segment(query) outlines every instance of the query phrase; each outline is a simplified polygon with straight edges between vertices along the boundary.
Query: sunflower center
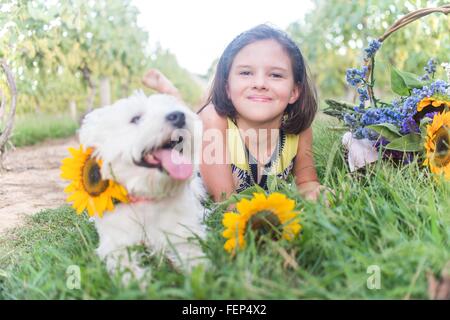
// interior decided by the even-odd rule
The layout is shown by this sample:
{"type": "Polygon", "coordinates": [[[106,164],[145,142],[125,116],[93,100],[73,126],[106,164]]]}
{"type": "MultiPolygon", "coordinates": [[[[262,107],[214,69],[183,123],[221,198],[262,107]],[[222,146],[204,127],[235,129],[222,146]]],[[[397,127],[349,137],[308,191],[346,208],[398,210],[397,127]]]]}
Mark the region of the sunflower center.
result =
{"type": "Polygon", "coordinates": [[[248,223],[249,227],[259,235],[270,235],[273,239],[277,239],[279,236],[275,230],[280,224],[279,218],[272,212],[267,210],[259,212],[254,215],[249,219],[248,223]]]}
{"type": "Polygon", "coordinates": [[[100,168],[96,160],[91,158],[91,159],[87,160],[83,168],[83,177],[82,181],[86,192],[91,196],[98,196],[104,192],[108,188],[109,184],[109,180],[102,180],[100,168]]]}
{"type": "Polygon", "coordinates": [[[433,160],[436,166],[441,167],[445,166],[450,163],[450,129],[443,125],[436,133],[436,137],[435,139],[436,143],[436,147],[434,155],[433,160]]]}

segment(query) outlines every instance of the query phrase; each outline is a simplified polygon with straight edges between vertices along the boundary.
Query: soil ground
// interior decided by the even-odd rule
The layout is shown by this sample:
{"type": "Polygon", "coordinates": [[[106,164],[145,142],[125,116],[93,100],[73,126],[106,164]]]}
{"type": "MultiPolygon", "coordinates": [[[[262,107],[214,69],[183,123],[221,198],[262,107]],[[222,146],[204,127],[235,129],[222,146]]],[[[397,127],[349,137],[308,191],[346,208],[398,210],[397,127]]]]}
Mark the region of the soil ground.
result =
{"type": "Polygon", "coordinates": [[[7,229],[19,226],[26,215],[30,215],[45,209],[57,208],[65,203],[66,195],[63,190],[67,183],[59,177],[60,173],[60,167],[62,159],[69,156],[68,147],[77,147],[78,143],[75,137],[60,139],[47,141],[33,146],[23,147],[7,153],[3,164],[7,170],[0,171],[0,234],[4,233],[7,229]]]}

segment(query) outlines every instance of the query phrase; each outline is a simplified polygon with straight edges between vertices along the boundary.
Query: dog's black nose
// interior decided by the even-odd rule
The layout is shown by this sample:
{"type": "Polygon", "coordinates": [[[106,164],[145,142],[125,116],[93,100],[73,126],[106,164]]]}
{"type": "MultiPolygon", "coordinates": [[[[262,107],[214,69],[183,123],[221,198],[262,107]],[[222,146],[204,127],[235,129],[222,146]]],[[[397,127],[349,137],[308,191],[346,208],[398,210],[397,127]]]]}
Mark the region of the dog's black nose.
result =
{"type": "Polygon", "coordinates": [[[184,113],[179,111],[176,111],[171,113],[166,116],[166,120],[168,120],[171,124],[177,128],[181,128],[185,126],[185,115],[184,113]]]}

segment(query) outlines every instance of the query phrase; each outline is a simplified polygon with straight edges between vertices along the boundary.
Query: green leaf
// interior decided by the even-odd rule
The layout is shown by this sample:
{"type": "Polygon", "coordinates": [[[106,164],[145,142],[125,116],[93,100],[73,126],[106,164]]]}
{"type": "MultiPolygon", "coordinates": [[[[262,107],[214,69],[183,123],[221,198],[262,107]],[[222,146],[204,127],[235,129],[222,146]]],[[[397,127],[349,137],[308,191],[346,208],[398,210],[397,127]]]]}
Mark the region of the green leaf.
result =
{"type": "Polygon", "coordinates": [[[423,150],[423,146],[420,134],[412,133],[409,134],[404,136],[403,136],[392,141],[385,147],[386,149],[407,152],[418,152],[423,150]]]}
{"type": "Polygon", "coordinates": [[[273,192],[277,190],[278,190],[278,180],[276,175],[274,174],[270,174],[269,173],[267,182],[268,190],[269,192],[273,192]]]}
{"type": "Polygon", "coordinates": [[[419,79],[418,81],[418,76],[412,73],[401,71],[396,68],[392,66],[391,69],[391,87],[392,91],[402,96],[406,96],[409,95],[410,90],[414,88],[422,88],[424,84],[419,79]]]}
{"type": "Polygon", "coordinates": [[[418,80],[418,76],[415,74],[407,72],[402,72],[402,76],[406,84],[409,89],[416,88],[421,88],[425,85],[424,84],[422,81],[418,80]]]}
{"type": "Polygon", "coordinates": [[[366,128],[372,129],[385,138],[389,141],[392,141],[398,138],[402,137],[402,136],[399,131],[398,128],[391,124],[387,123],[384,123],[380,124],[370,125],[366,128]]]}
{"type": "Polygon", "coordinates": [[[339,111],[346,110],[353,111],[353,105],[342,101],[338,101],[333,99],[325,99],[325,103],[333,110],[341,110],[339,111]]]}
{"type": "Polygon", "coordinates": [[[256,184],[244,190],[239,193],[241,195],[246,195],[253,196],[253,193],[265,193],[265,190],[258,185],[256,184]]]}
{"type": "Polygon", "coordinates": [[[391,71],[391,88],[394,93],[396,93],[401,96],[405,96],[409,94],[409,91],[403,79],[396,68],[392,66],[391,71]]]}

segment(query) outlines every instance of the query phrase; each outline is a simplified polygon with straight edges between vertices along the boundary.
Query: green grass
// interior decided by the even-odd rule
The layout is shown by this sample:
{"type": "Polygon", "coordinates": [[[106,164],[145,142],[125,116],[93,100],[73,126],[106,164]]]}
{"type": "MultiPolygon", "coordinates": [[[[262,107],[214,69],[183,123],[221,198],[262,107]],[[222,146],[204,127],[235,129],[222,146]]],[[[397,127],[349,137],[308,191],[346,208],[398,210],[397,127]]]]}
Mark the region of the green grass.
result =
{"type": "Polygon", "coordinates": [[[281,190],[297,200],[298,207],[303,208],[302,221],[303,229],[301,237],[292,242],[283,241],[275,242],[250,240],[246,249],[232,258],[223,250],[221,218],[225,203],[214,207],[215,211],[207,220],[208,236],[203,245],[204,251],[211,262],[211,267],[205,271],[198,267],[191,275],[185,276],[176,272],[162,259],[154,258],[147,261],[152,274],[145,280],[149,287],[142,293],[135,282],[126,287],[121,286],[119,276],[109,277],[103,264],[94,253],[98,240],[94,227],[85,217],[76,216],[70,207],[43,211],[29,218],[26,226],[11,232],[0,241],[0,299],[189,299],[401,299],[406,298],[427,299],[426,271],[430,271],[437,275],[450,258],[449,244],[450,232],[450,188],[449,183],[435,180],[417,162],[400,168],[383,161],[369,168],[365,174],[349,174],[344,164],[339,133],[327,130],[329,123],[323,121],[315,125],[315,149],[318,172],[322,181],[335,190],[336,196],[328,207],[321,202],[315,204],[302,202],[294,187],[279,181],[272,185],[273,190],[281,190]],[[70,265],[78,265],[81,271],[81,289],[69,290],[66,285],[67,278],[66,271],[70,265]],[[381,269],[381,289],[373,290],[367,289],[368,268],[375,264],[381,269]],[[285,259],[286,253],[292,256],[292,261],[285,259]]]}
{"type": "Polygon", "coordinates": [[[11,139],[12,143],[17,147],[28,145],[32,145],[50,138],[62,138],[74,135],[78,127],[78,123],[69,116],[62,114],[55,115],[49,114],[26,114],[19,117],[15,120],[13,132],[11,139]]]}

